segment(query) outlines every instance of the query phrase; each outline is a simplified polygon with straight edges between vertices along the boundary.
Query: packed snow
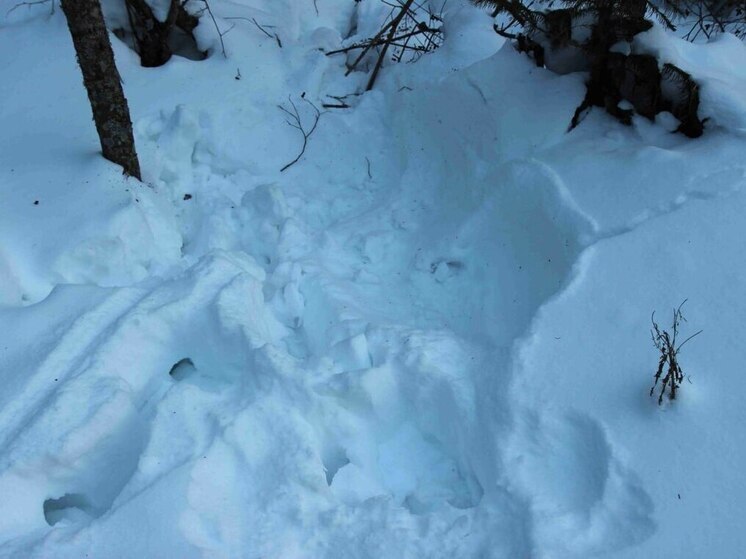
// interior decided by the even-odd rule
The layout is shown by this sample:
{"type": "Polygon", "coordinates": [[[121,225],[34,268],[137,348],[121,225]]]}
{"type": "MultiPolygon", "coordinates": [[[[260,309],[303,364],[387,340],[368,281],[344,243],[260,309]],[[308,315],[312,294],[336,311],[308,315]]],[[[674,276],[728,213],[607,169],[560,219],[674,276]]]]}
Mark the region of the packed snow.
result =
{"type": "MultiPolygon", "coordinates": [[[[596,108],[569,134],[568,122],[584,95],[583,73],[558,75],[540,67],[494,34],[488,14],[464,1],[450,0],[444,8],[444,45],[410,64],[385,64],[374,90],[349,99],[349,109],[325,109],[300,161],[280,172],[301,150],[302,137],[278,107],[297,106],[304,126],[312,125],[315,105],[364,88],[368,72],[345,73],[345,55],[325,56],[356,32],[361,38],[376,32],[385,12],[379,0],[212,0],[221,36],[204,17],[197,30],[198,45],[210,54],[203,62],[175,56],[162,68],[141,68],[137,55],[114,34],[110,36],[132,114],[144,183],[122,176],[120,168],[102,158],[63,13],[49,5],[1,0],[0,22],[0,558],[100,558],[736,558],[745,554],[746,421],[743,330],[746,248],[746,45],[729,34],[694,46],[656,27],[629,47],[678,64],[700,82],[706,134],[695,141],[676,133],[672,114],[625,127],[596,108]],[[649,393],[658,358],[650,339],[651,313],[667,328],[671,311],[686,299],[684,335],[704,330],[680,352],[686,379],[676,400],[660,406],[649,393]]],[[[104,1],[111,28],[123,17],[114,0],[104,1]]]]}

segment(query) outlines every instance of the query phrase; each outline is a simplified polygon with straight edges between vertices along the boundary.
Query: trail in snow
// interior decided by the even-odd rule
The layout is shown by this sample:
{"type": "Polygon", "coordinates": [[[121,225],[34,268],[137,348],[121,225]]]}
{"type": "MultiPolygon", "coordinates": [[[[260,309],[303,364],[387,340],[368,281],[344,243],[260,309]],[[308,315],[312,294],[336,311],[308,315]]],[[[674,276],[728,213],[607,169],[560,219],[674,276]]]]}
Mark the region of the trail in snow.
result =
{"type": "MultiPolygon", "coordinates": [[[[648,541],[658,527],[651,492],[608,424],[609,412],[586,405],[599,363],[570,375],[579,347],[599,343],[565,307],[595,275],[599,291],[607,279],[597,265],[605,246],[636,235],[696,203],[722,203],[724,191],[737,200],[744,170],[739,165],[717,172],[695,173],[713,148],[727,149],[724,159],[744,147],[715,134],[691,148],[645,122],[623,132],[594,112],[579,132],[566,136],[567,120],[582,93],[582,79],[543,72],[509,48],[500,50],[480,11],[467,8],[450,12],[451,37],[470,37],[468,50],[455,38],[414,66],[386,68],[379,89],[363,96],[353,111],[325,113],[303,159],[283,175],[277,170],[292,157],[298,140],[275,106],[304,91],[311,99],[353,87],[343,79],[342,62],[322,56],[317,47],[334,43],[372,4],[313,12],[287,1],[287,22],[269,2],[240,7],[283,35],[283,49],[248,25],[233,31],[231,59],[200,64],[175,59],[161,73],[144,72],[124,45],[114,44],[134,109],[138,143],[150,188],[121,181],[112,168],[85,163],[85,173],[96,185],[72,187],[65,207],[91,199],[104,217],[75,229],[81,214],[55,217],[50,231],[74,230],[72,237],[34,252],[22,229],[2,231],[10,241],[0,271],[14,289],[5,291],[0,319],[12,332],[4,358],[0,418],[0,556],[58,557],[103,556],[254,557],[583,557],[624,552],[648,541]],[[645,180],[662,183],[625,196],[621,183],[645,180]],[[677,170],[668,181],[645,173],[661,163],[677,170]],[[151,106],[153,83],[164,89],[157,109],[151,106]],[[117,187],[114,194],[100,192],[101,175],[117,187]],[[555,344],[573,331],[572,347],[555,344]],[[557,327],[552,312],[568,313],[557,327]],[[222,84],[216,99],[211,84],[222,84]]],[[[9,40],[42,31],[64,46],[61,18],[7,29],[9,40]]],[[[71,53],[63,81],[77,81],[71,53]]],[[[17,169],[29,180],[34,162],[17,169]]],[[[609,295],[596,297],[615,312],[609,295]]]]}

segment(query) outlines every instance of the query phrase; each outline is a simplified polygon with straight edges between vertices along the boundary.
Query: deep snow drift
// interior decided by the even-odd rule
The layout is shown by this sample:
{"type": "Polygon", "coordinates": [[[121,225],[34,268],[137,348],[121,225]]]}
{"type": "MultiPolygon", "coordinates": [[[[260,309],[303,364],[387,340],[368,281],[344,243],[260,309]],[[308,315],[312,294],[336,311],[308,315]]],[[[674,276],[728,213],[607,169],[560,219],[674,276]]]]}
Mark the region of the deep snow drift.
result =
{"type": "Polygon", "coordinates": [[[677,63],[700,81],[707,131],[695,142],[671,133],[670,118],[623,127],[596,109],[570,134],[568,120],[583,95],[583,75],[558,76],[539,68],[494,36],[488,15],[462,1],[448,3],[443,47],[412,64],[386,65],[375,90],[355,99],[353,109],[325,111],[301,161],[281,174],[280,169],[297,155],[301,139],[276,106],[296,102],[305,120],[314,116],[302,96],[320,105],[327,95],[346,95],[366,82],[363,72],[344,77],[344,56],[327,57],[319,50],[336,48],[352,29],[373,30],[382,13],[377,0],[251,0],[211,2],[225,35],[226,59],[209,22],[199,25],[198,40],[211,54],[204,62],[175,57],[161,69],[141,69],[136,55],[112,34],[112,42],[132,113],[145,184],[126,179],[97,153],[98,145],[64,18],[44,4],[16,8],[4,0],[0,17],[0,542],[1,557],[451,558],[738,557],[746,547],[741,511],[746,496],[742,319],[744,306],[746,125],[746,46],[727,34],[708,44],[690,45],[653,29],[634,46],[677,63]],[[681,352],[687,378],[678,401],[660,408],[647,395],[658,358],[649,338],[650,313],[663,317],[687,297],[685,332],[705,331],[681,352]],[[276,32],[283,45],[259,31],[251,19],[276,32]]]}

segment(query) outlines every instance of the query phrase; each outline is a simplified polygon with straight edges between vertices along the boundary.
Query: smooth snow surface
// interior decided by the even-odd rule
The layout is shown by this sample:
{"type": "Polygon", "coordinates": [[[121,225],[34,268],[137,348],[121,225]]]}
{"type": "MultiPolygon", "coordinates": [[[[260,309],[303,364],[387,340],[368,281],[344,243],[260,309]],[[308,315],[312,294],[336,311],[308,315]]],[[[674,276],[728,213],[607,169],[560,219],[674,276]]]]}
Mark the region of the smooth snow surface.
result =
{"type": "MultiPolygon", "coordinates": [[[[375,90],[349,99],[354,108],[325,110],[300,162],[280,173],[299,151],[302,139],[277,106],[295,103],[306,126],[314,120],[311,106],[365,86],[366,72],[345,76],[344,56],[327,57],[320,51],[375,31],[386,11],[378,0],[212,0],[228,56],[223,58],[216,32],[204,15],[196,37],[209,56],[204,62],[175,56],[164,68],[142,69],[135,53],[111,35],[132,115],[145,184],[123,178],[118,168],[102,159],[64,17],[44,4],[19,7],[2,0],[0,16],[0,558],[586,558],[737,558],[746,550],[743,516],[746,454],[742,322],[745,308],[746,168],[746,46],[728,35],[706,45],[690,45],[654,30],[631,46],[677,63],[701,81],[706,134],[695,142],[673,133],[672,115],[625,128],[595,109],[569,134],[569,119],[583,96],[583,74],[554,76],[498,40],[485,13],[458,0],[446,4],[444,45],[413,64],[385,65],[375,90]],[[670,310],[686,299],[684,334],[705,329],[681,351],[686,380],[677,401],[659,408],[648,393],[658,357],[648,335],[652,310],[666,328],[670,310]],[[263,35],[252,18],[281,39],[263,35]]],[[[105,0],[110,26],[123,25],[116,0],[105,0]]]]}

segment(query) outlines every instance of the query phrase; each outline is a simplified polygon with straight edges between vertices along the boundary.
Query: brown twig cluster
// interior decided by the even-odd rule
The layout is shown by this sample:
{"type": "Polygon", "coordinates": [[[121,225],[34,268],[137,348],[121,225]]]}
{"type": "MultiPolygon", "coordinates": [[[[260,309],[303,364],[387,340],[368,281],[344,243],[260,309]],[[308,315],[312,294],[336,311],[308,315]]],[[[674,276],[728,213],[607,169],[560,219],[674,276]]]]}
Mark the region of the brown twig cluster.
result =
{"type": "Polygon", "coordinates": [[[654,378],[654,383],[649,393],[652,397],[659,382],[661,386],[657,404],[661,405],[668,389],[669,400],[674,400],[678,390],[684,378],[684,374],[678,360],[678,354],[683,345],[702,332],[701,330],[692,335],[677,345],[677,339],[681,323],[686,321],[681,311],[686,299],[673,313],[671,332],[661,329],[655,319],[655,312],[651,318],[653,327],[651,333],[654,345],[660,352],[660,358],[654,378]]]}
{"type": "Polygon", "coordinates": [[[441,27],[442,21],[441,15],[445,2],[441,5],[440,13],[436,13],[428,3],[415,0],[381,0],[391,7],[382,27],[374,36],[333,51],[327,52],[327,56],[339,54],[348,54],[354,51],[360,51],[348,67],[345,76],[356,70],[371,51],[377,52],[376,62],[367,84],[366,91],[372,89],[383,64],[391,49],[391,60],[395,62],[406,60],[410,62],[417,60],[422,55],[439,47],[443,39],[441,27]]]}

